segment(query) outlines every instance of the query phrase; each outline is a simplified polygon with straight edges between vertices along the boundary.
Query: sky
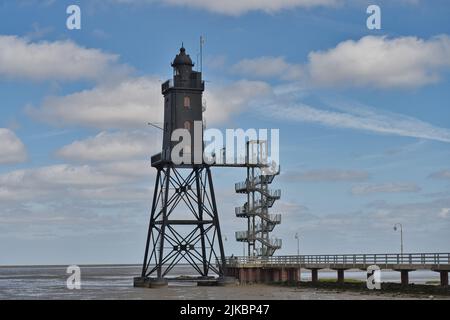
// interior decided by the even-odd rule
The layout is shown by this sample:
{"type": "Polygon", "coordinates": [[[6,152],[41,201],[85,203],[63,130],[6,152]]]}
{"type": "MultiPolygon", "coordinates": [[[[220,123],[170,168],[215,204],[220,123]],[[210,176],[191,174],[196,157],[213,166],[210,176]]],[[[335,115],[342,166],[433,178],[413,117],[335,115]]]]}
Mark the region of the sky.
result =
{"type": "MultiPolygon", "coordinates": [[[[203,75],[206,80],[207,128],[280,129],[280,162],[282,171],[272,185],[282,190],[282,197],[272,209],[272,213],[282,213],[283,221],[272,233],[283,240],[283,247],[277,254],[295,254],[297,250],[296,232],[300,234],[300,252],[304,254],[367,253],[397,253],[400,249],[400,234],[392,229],[395,223],[403,224],[405,252],[450,252],[450,30],[448,1],[396,0],[387,1],[341,0],[228,0],[96,0],[84,1],[24,0],[0,1],[0,265],[41,264],[140,263],[143,257],[155,172],[150,165],[149,158],[161,149],[161,133],[146,123],[162,121],[163,101],[159,85],[173,74],[170,65],[182,42],[193,59],[197,61],[200,34],[205,36],[203,75]],[[66,8],[73,3],[81,8],[81,30],[68,30],[66,8]],[[377,3],[381,10],[381,30],[367,29],[367,6],[377,3]]],[[[234,240],[234,232],[246,229],[245,221],[234,216],[234,208],[246,202],[242,195],[235,194],[233,185],[246,177],[244,169],[214,168],[213,172],[226,254],[242,255],[242,244],[234,240]]]]}

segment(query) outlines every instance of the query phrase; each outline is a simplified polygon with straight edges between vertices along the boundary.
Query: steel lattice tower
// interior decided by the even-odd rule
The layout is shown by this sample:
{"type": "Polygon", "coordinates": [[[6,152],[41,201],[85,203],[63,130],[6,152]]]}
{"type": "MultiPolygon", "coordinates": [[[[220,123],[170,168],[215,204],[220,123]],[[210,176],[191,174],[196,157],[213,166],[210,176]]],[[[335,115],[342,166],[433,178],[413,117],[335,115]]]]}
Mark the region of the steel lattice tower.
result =
{"type": "Polygon", "coordinates": [[[162,152],[152,157],[152,166],[158,170],[156,179],[141,277],[135,278],[135,286],[153,287],[167,284],[166,276],[179,262],[187,262],[196,270],[201,278],[208,278],[213,274],[223,277],[225,257],[210,166],[200,161],[200,164],[195,164],[194,150],[200,149],[203,156],[203,113],[204,109],[202,97],[204,86],[201,72],[191,70],[194,65],[182,46],[172,65],[174,71],[173,79],[162,84],[162,93],[164,97],[164,119],[162,152]],[[176,165],[172,158],[172,152],[176,145],[172,140],[172,132],[178,129],[187,130],[191,135],[190,145],[182,151],[192,160],[176,165]],[[200,122],[200,133],[198,126],[200,122]]]}

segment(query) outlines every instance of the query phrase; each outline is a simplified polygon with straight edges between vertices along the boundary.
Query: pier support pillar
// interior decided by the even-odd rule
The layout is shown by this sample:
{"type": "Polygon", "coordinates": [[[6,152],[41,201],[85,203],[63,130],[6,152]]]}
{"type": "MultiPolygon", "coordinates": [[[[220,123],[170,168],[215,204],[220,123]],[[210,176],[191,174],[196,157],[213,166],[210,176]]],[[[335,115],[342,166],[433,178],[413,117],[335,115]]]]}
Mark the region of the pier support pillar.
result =
{"type": "Polygon", "coordinates": [[[262,284],[263,283],[267,283],[268,281],[268,273],[267,269],[261,269],[260,274],[262,284]]]}
{"type": "Polygon", "coordinates": [[[255,282],[257,283],[261,283],[261,270],[262,269],[258,268],[254,270],[255,272],[255,282]]]}
{"type": "Polygon", "coordinates": [[[271,269],[272,276],[273,282],[279,282],[280,280],[280,270],[278,269],[271,269]]]}
{"type": "Polygon", "coordinates": [[[300,269],[298,268],[292,268],[291,271],[291,276],[289,280],[289,281],[297,283],[300,281],[300,269]]]}
{"type": "Polygon", "coordinates": [[[299,268],[294,268],[293,271],[293,280],[296,284],[297,283],[301,281],[301,269],[299,268]]]}
{"type": "Polygon", "coordinates": [[[346,270],[342,269],[337,269],[337,282],[341,284],[344,283],[344,271],[346,270]]]}
{"type": "Polygon", "coordinates": [[[288,270],[284,268],[282,268],[280,269],[281,275],[281,282],[285,282],[288,281],[288,270]]]}
{"type": "Polygon", "coordinates": [[[448,271],[447,270],[441,271],[443,270],[439,271],[440,275],[440,285],[446,287],[449,285],[448,271]]]}
{"type": "Polygon", "coordinates": [[[290,268],[286,269],[285,268],[286,274],[286,281],[290,283],[292,279],[292,273],[290,268]]]}
{"type": "Polygon", "coordinates": [[[289,283],[293,283],[295,280],[294,281],[295,275],[295,269],[291,268],[290,267],[287,271],[288,275],[288,281],[289,283]]]}
{"type": "Polygon", "coordinates": [[[232,271],[232,276],[237,277],[235,278],[239,278],[239,269],[237,268],[233,268],[232,271]]]}
{"type": "Polygon", "coordinates": [[[311,281],[314,283],[318,282],[318,269],[311,269],[311,281]]]}
{"type": "Polygon", "coordinates": [[[266,269],[266,273],[264,277],[264,282],[267,283],[271,283],[269,282],[273,281],[273,273],[274,269],[266,269]]]}
{"type": "Polygon", "coordinates": [[[409,283],[409,270],[402,270],[400,271],[401,273],[401,282],[402,286],[407,286],[409,283]]]}
{"type": "Polygon", "coordinates": [[[255,281],[255,270],[252,268],[251,268],[247,269],[247,271],[248,277],[247,282],[252,283],[256,282],[255,281]]]}
{"type": "Polygon", "coordinates": [[[240,283],[245,283],[246,281],[246,276],[245,272],[246,273],[244,268],[240,268],[239,271],[239,279],[240,283]]]}

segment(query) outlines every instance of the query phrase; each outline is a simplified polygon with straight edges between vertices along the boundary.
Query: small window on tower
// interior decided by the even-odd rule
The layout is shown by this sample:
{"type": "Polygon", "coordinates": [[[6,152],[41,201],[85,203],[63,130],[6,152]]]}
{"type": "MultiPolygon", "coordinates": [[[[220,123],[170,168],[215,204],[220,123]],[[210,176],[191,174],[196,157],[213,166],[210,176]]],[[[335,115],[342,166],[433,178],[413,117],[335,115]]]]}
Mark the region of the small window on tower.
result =
{"type": "Polygon", "coordinates": [[[191,107],[191,103],[190,98],[191,97],[187,96],[185,97],[184,98],[184,106],[185,108],[189,108],[191,107]]]}
{"type": "Polygon", "coordinates": [[[191,129],[191,125],[190,121],[185,121],[184,123],[184,127],[185,129],[190,131],[191,129]]]}

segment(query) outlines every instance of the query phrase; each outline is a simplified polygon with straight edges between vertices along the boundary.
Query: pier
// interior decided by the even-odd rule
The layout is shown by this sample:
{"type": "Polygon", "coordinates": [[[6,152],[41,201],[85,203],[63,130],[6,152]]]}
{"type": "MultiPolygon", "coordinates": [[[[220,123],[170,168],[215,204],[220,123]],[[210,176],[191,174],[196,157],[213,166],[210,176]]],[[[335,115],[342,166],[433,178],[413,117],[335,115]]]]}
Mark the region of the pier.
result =
{"type": "Polygon", "coordinates": [[[369,266],[376,266],[381,270],[394,270],[400,273],[401,284],[405,286],[409,284],[409,273],[418,270],[431,270],[440,274],[440,286],[449,286],[448,275],[450,268],[450,253],[414,253],[412,254],[355,254],[333,255],[309,255],[287,256],[257,257],[227,257],[226,262],[225,271],[227,276],[231,276],[237,278],[240,283],[297,282],[301,281],[301,270],[310,270],[312,282],[319,282],[319,271],[324,269],[331,270],[335,270],[337,275],[336,280],[339,283],[343,283],[345,279],[345,271],[358,269],[366,272],[369,266]]]}

